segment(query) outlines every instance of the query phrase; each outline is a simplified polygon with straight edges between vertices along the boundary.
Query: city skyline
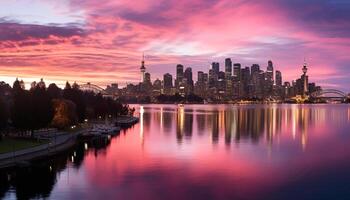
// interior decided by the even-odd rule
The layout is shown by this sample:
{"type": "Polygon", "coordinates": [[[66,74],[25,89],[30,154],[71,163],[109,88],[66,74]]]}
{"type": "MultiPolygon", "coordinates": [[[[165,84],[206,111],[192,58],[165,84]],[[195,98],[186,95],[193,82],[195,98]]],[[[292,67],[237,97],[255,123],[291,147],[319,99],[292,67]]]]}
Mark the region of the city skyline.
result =
{"type": "Polygon", "coordinates": [[[116,82],[122,84],[128,81],[136,83],[139,79],[139,65],[140,55],[145,52],[149,71],[156,78],[161,78],[163,74],[173,69],[175,64],[182,63],[187,67],[192,67],[193,71],[207,70],[211,62],[220,60],[220,65],[224,66],[223,61],[227,56],[247,67],[256,62],[264,67],[266,60],[273,60],[275,64],[284,75],[284,79],[290,81],[299,77],[301,61],[306,58],[310,66],[310,71],[313,75],[311,81],[319,83],[326,88],[335,88],[348,92],[350,59],[347,54],[349,50],[349,14],[350,7],[348,2],[324,0],[307,2],[301,1],[270,0],[263,3],[256,1],[237,1],[233,3],[227,0],[213,1],[143,1],[136,4],[125,1],[86,1],[66,0],[59,3],[37,0],[21,0],[0,2],[0,24],[1,28],[0,47],[0,79],[12,84],[16,77],[22,78],[28,83],[44,78],[48,83],[55,82],[62,86],[66,81],[83,83],[90,82],[103,86],[116,82]]]}

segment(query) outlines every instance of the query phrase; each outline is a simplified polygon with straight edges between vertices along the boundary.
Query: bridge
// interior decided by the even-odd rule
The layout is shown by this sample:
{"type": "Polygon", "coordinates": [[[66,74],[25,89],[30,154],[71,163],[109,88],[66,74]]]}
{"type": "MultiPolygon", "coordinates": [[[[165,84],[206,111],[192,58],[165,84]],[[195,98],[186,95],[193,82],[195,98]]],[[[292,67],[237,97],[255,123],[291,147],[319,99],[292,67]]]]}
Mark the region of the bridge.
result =
{"type": "Polygon", "coordinates": [[[333,100],[340,100],[344,101],[348,99],[350,99],[350,94],[346,94],[346,93],[339,90],[333,89],[322,89],[324,90],[317,91],[310,94],[310,97],[316,99],[333,100]]]}
{"type": "Polygon", "coordinates": [[[80,90],[85,91],[92,92],[96,94],[100,94],[104,96],[108,96],[111,95],[102,88],[96,85],[92,84],[89,81],[88,83],[80,85],[79,88],[80,90]]]}

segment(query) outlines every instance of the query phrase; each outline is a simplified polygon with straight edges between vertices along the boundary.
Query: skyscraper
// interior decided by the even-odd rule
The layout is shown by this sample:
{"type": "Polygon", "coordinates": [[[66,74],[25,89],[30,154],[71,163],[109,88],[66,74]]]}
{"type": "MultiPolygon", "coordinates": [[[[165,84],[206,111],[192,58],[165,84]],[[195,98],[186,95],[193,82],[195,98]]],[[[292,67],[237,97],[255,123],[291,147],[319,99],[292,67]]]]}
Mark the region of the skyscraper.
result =
{"type": "Polygon", "coordinates": [[[217,75],[213,69],[210,69],[209,71],[209,75],[208,80],[209,78],[209,82],[208,84],[209,88],[213,88],[216,87],[216,84],[218,80],[218,73],[217,75]]]}
{"type": "Polygon", "coordinates": [[[171,74],[167,73],[165,75],[164,73],[163,80],[163,93],[167,95],[171,95],[171,93],[173,86],[173,82],[172,78],[173,79],[171,74]]]}
{"type": "Polygon", "coordinates": [[[241,64],[239,63],[235,63],[233,67],[233,76],[236,77],[236,78],[239,82],[241,79],[241,64]]]}
{"type": "Polygon", "coordinates": [[[196,85],[195,83],[195,88],[194,90],[196,95],[203,97],[205,97],[206,88],[206,84],[205,79],[206,81],[207,77],[205,77],[205,73],[202,71],[198,71],[197,80],[196,85]]]}
{"type": "Polygon", "coordinates": [[[225,75],[226,79],[230,78],[232,75],[232,62],[230,58],[226,58],[225,61],[225,75]]]}
{"type": "Polygon", "coordinates": [[[260,66],[257,64],[253,64],[251,67],[251,89],[252,97],[258,98],[260,94],[260,88],[261,84],[260,86],[259,82],[260,66]]]}
{"type": "Polygon", "coordinates": [[[215,74],[218,75],[220,70],[220,66],[218,62],[212,62],[212,68],[215,74]]]}
{"type": "Polygon", "coordinates": [[[198,82],[203,83],[204,81],[204,72],[202,71],[198,71],[197,80],[198,82]]]}
{"type": "Polygon", "coordinates": [[[267,70],[265,74],[265,93],[267,96],[271,96],[273,92],[274,77],[273,79],[274,74],[273,71],[274,71],[273,64],[271,60],[269,60],[268,63],[267,70]]]}
{"type": "Polygon", "coordinates": [[[275,77],[274,93],[275,96],[278,97],[284,97],[284,91],[282,85],[282,73],[280,71],[276,70],[275,77]]]}
{"type": "Polygon", "coordinates": [[[275,76],[275,84],[278,86],[282,86],[282,73],[281,72],[277,70],[275,76]]]}
{"type": "Polygon", "coordinates": [[[185,89],[186,91],[186,93],[192,93],[193,91],[194,84],[193,82],[192,73],[192,69],[189,67],[188,66],[185,70],[184,75],[185,81],[186,79],[186,84],[187,88],[185,89]]]}
{"type": "Polygon", "coordinates": [[[176,67],[176,73],[175,86],[178,91],[179,88],[181,83],[182,83],[184,76],[184,69],[183,65],[179,64],[176,67]]]}
{"type": "Polygon", "coordinates": [[[273,81],[274,69],[273,64],[271,60],[270,61],[269,59],[266,73],[266,78],[267,76],[268,80],[272,82],[273,85],[273,81]]]}
{"type": "Polygon", "coordinates": [[[150,73],[146,72],[145,75],[144,83],[151,83],[151,77],[150,73]]]}
{"type": "Polygon", "coordinates": [[[253,64],[251,67],[251,74],[253,75],[254,74],[258,74],[260,71],[260,66],[257,64],[253,64]]]}
{"type": "Polygon", "coordinates": [[[246,67],[241,69],[241,97],[245,97],[245,98],[249,96],[250,91],[249,90],[249,86],[250,82],[249,84],[251,78],[250,75],[250,68],[248,67],[246,67]]]}

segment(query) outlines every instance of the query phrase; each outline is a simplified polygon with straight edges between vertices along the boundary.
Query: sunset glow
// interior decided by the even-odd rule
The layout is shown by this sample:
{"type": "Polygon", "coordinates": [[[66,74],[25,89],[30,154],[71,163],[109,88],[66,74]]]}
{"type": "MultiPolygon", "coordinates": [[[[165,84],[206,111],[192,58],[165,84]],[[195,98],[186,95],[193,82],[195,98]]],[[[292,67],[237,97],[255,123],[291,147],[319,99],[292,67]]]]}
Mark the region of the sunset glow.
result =
{"type": "Polygon", "coordinates": [[[273,60],[277,69],[284,72],[284,79],[289,81],[300,76],[304,57],[309,64],[310,79],[327,88],[337,88],[348,92],[347,87],[350,83],[349,53],[350,49],[350,3],[344,0],[294,1],[285,0],[251,1],[239,0],[235,1],[227,0],[195,0],[191,1],[181,0],[145,0],[141,1],[111,0],[64,0],[60,1],[28,0],[11,0],[0,2],[0,80],[11,83],[18,77],[29,83],[42,77],[48,82],[55,82],[62,87],[67,80],[82,83],[91,82],[104,87],[114,81],[124,86],[126,82],[139,82],[139,68],[142,52],[146,53],[146,68],[152,75],[152,81],[167,72],[175,73],[175,67],[179,62],[196,70],[207,70],[211,61],[219,61],[223,69],[223,58],[227,57],[248,66],[258,62],[265,70],[268,60],[273,60]]]}

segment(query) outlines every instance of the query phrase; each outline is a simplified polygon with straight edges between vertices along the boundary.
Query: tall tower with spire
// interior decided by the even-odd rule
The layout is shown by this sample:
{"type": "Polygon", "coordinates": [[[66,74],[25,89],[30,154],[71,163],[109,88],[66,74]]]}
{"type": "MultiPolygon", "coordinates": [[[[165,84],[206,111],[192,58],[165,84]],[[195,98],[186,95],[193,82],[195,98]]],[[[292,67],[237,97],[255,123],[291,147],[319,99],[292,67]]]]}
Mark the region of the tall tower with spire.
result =
{"type": "Polygon", "coordinates": [[[308,92],[308,78],[307,73],[308,69],[307,64],[305,58],[304,60],[304,64],[302,69],[303,75],[302,74],[303,86],[303,95],[306,96],[308,92]]]}
{"type": "Polygon", "coordinates": [[[143,53],[142,60],[140,69],[141,75],[141,82],[144,82],[145,80],[145,71],[146,73],[145,62],[144,55],[143,53]]]}

